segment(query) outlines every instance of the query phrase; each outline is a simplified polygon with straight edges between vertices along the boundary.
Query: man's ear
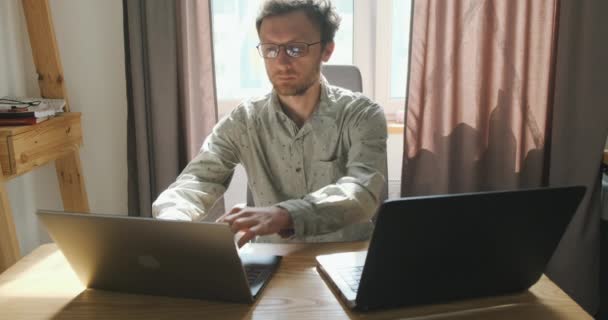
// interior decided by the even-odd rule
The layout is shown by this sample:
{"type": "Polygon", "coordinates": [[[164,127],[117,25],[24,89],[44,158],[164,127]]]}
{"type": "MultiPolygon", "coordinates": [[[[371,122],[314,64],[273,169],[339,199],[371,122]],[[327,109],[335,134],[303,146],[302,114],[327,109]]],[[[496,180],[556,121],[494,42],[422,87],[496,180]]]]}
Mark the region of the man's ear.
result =
{"type": "Polygon", "coordinates": [[[323,62],[327,62],[330,58],[335,48],[335,42],[331,41],[333,42],[328,42],[325,46],[322,53],[322,60],[323,62]]]}

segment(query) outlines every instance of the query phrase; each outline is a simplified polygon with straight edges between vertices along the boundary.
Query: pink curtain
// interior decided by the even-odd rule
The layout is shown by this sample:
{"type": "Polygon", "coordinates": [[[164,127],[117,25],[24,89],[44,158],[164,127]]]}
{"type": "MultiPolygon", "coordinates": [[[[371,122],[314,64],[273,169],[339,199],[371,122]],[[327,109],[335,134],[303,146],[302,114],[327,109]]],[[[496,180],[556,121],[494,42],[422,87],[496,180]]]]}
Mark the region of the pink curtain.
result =
{"type": "Polygon", "coordinates": [[[411,45],[410,73],[406,119],[405,150],[402,193],[408,195],[439,194],[541,185],[543,179],[543,167],[550,124],[551,105],[557,6],[556,1],[532,1],[524,0],[502,1],[470,0],[453,1],[430,0],[415,1],[411,45]]]}

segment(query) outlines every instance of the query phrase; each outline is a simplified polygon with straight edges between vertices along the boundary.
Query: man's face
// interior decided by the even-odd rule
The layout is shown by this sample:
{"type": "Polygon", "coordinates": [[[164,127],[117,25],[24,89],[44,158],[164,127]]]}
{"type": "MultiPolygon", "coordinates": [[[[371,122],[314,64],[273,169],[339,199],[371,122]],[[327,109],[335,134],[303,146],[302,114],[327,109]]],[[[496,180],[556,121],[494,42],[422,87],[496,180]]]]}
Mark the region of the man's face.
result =
{"type": "MultiPolygon", "coordinates": [[[[293,96],[302,95],[319,80],[321,62],[329,59],[334,47],[334,42],[327,44],[323,50],[321,43],[308,47],[308,52],[305,56],[296,58],[287,55],[284,47],[281,47],[278,56],[273,59],[265,58],[265,65],[268,77],[278,94],[284,96],[293,96]]],[[[297,11],[288,14],[264,18],[260,28],[259,35],[261,43],[270,43],[282,45],[294,42],[314,43],[321,40],[320,30],[311,22],[304,12],[297,11]]]]}

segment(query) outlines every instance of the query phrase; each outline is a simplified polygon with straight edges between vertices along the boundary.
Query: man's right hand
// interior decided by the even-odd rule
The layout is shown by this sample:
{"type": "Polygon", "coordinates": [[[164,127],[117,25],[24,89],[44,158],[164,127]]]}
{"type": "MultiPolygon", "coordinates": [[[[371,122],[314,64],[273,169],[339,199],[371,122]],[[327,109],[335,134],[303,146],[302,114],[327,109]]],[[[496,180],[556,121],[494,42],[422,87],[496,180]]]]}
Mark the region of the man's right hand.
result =
{"type": "Polygon", "coordinates": [[[269,207],[235,207],[215,221],[220,222],[225,222],[229,224],[231,229],[234,233],[240,232],[244,233],[238,241],[238,246],[240,247],[257,236],[279,233],[294,226],[291,217],[286,209],[276,206],[269,207]]]}

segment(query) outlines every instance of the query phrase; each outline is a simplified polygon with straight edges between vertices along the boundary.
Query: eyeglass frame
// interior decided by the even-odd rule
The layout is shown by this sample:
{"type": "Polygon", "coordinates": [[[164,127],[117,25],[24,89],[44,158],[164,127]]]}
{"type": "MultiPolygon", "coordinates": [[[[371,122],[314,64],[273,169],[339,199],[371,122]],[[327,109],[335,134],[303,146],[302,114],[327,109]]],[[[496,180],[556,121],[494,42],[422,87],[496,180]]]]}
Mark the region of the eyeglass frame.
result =
{"type": "Polygon", "coordinates": [[[308,55],[310,46],[322,43],[323,41],[320,41],[322,40],[313,43],[299,42],[299,41],[282,44],[268,43],[259,43],[256,47],[257,50],[261,57],[265,59],[276,59],[279,55],[281,51],[281,48],[284,48],[285,53],[291,58],[300,58],[305,56],[308,55]],[[299,56],[293,56],[288,52],[287,47],[288,46],[294,44],[301,44],[306,45],[306,52],[299,56]],[[278,47],[278,50],[276,56],[272,57],[266,57],[261,50],[262,45],[274,45],[278,47]]]}

